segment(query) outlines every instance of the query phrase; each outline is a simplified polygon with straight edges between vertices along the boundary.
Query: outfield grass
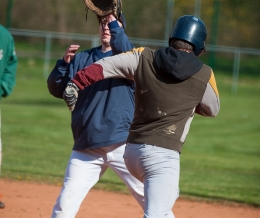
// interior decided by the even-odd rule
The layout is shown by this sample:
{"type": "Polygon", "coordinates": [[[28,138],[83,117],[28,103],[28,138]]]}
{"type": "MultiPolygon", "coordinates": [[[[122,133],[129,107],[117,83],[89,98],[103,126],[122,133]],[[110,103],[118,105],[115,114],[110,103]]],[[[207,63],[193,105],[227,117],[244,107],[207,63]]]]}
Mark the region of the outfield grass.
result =
{"type": "MultiPolygon", "coordinates": [[[[196,115],[193,122],[181,156],[181,173],[180,184],[181,196],[201,198],[206,200],[240,202],[260,207],[260,103],[259,99],[260,93],[260,77],[247,77],[240,80],[237,93],[231,93],[231,76],[224,75],[219,72],[215,72],[221,99],[221,109],[219,115],[215,118],[206,118],[196,115]]],[[[38,182],[43,182],[61,185],[66,166],[72,147],[73,141],[70,126],[70,114],[63,100],[54,98],[48,93],[46,79],[43,75],[43,64],[40,60],[20,58],[17,76],[17,84],[11,96],[1,101],[2,126],[3,160],[1,178],[5,178],[17,180],[28,180],[38,182]]],[[[109,169],[95,187],[123,192],[128,192],[121,180],[109,169]]]]}

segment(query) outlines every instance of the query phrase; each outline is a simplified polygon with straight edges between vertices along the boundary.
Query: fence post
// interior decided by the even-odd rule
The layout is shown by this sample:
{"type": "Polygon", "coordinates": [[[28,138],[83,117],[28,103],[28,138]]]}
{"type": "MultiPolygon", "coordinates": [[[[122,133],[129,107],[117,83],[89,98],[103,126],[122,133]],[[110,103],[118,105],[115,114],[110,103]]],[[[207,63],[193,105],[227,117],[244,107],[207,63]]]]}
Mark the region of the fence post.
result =
{"type": "Polygon", "coordinates": [[[240,62],[240,50],[236,50],[234,53],[234,60],[233,67],[232,82],[232,91],[233,93],[237,93],[238,87],[239,72],[240,62]]]}
{"type": "Polygon", "coordinates": [[[44,79],[46,79],[48,77],[49,73],[50,56],[51,46],[51,38],[52,38],[51,34],[48,33],[46,36],[45,51],[44,66],[44,79]]]}
{"type": "Polygon", "coordinates": [[[201,10],[201,0],[195,0],[194,11],[194,15],[199,18],[200,18],[201,10]]]}
{"type": "Polygon", "coordinates": [[[174,1],[175,0],[167,0],[167,7],[166,16],[165,31],[164,38],[167,42],[168,41],[170,33],[171,33],[173,18],[174,1]]]}
{"type": "MultiPolygon", "coordinates": [[[[220,3],[219,0],[214,0],[214,8],[212,20],[211,41],[211,45],[214,45],[215,47],[217,40],[218,23],[219,15],[219,7],[220,3]]],[[[213,52],[210,52],[209,57],[210,66],[213,68],[215,67],[215,51],[211,51],[213,52]]]]}
{"type": "Polygon", "coordinates": [[[6,27],[8,30],[11,26],[12,14],[13,0],[8,0],[7,8],[6,23],[6,27]]]}

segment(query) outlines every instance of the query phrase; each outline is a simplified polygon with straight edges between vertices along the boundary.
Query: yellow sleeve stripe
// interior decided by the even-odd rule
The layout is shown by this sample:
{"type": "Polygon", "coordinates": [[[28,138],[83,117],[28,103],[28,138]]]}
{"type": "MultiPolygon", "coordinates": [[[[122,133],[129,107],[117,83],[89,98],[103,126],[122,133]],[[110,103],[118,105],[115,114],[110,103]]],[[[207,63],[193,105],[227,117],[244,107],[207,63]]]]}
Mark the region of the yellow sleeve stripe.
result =
{"type": "Polygon", "coordinates": [[[124,53],[126,54],[133,53],[135,52],[138,53],[142,53],[145,48],[144,47],[140,47],[138,48],[134,48],[130,51],[124,53]]]}
{"type": "Polygon", "coordinates": [[[219,93],[217,87],[215,78],[213,73],[211,70],[211,76],[209,82],[217,96],[219,97],[219,93]]]}

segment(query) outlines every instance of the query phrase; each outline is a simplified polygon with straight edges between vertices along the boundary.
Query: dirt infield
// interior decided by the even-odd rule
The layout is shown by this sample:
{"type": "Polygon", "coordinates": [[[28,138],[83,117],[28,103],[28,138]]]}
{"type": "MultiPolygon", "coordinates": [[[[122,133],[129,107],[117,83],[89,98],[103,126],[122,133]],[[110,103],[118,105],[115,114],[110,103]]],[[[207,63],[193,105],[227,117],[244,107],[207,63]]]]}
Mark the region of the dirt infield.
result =
{"type": "MultiPolygon", "coordinates": [[[[61,187],[42,184],[37,184],[22,182],[14,182],[1,179],[0,182],[0,194],[3,195],[2,200],[5,204],[5,208],[0,210],[0,218],[50,218],[52,208],[61,188],[61,187]]],[[[142,218],[142,211],[132,196],[96,190],[91,190],[89,194],[83,203],[76,218],[142,218]]],[[[173,209],[176,218],[260,218],[260,208],[253,208],[245,206],[231,206],[216,204],[211,204],[203,202],[188,201],[182,199],[178,199],[173,209]]]]}

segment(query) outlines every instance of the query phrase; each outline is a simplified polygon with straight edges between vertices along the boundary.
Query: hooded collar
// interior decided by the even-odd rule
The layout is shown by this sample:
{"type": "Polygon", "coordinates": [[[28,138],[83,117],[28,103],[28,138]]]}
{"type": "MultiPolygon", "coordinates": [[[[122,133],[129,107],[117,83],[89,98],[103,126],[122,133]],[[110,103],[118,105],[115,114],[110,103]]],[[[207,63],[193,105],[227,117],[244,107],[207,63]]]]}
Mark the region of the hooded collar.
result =
{"type": "Polygon", "coordinates": [[[161,72],[168,74],[179,80],[185,80],[190,77],[196,73],[202,68],[203,64],[203,62],[196,57],[193,51],[189,53],[184,51],[178,50],[176,50],[171,47],[168,47],[157,50],[155,53],[155,63],[161,72]]]}

